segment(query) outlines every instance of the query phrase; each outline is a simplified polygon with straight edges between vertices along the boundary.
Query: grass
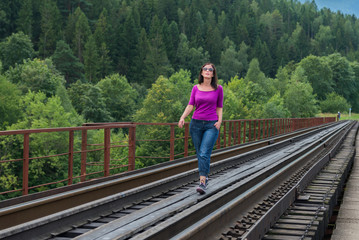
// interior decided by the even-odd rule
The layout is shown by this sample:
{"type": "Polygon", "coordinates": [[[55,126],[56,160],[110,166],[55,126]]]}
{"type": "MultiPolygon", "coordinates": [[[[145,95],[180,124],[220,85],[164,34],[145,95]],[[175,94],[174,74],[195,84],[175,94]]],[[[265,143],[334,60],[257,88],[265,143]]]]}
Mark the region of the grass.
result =
{"type": "MultiPolygon", "coordinates": [[[[341,113],[341,117],[340,120],[359,120],[359,113],[351,113],[351,115],[350,117],[348,113],[341,113]]],[[[319,117],[336,117],[337,115],[338,114],[330,113],[323,113],[316,115],[319,117]]]]}

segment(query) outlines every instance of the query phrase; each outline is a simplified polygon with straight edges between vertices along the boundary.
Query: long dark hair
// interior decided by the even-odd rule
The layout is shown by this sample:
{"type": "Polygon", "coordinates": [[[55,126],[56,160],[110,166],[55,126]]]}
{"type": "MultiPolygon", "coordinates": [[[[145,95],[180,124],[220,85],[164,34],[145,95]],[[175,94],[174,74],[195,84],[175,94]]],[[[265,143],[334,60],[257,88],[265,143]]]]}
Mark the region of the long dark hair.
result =
{"type": "Polygon", "coordinates": [[[211,86],[215,89],[217,89],[217,85],[218,81],[216,69],[214,65],[215,64],[209,63],[205,63],[201,68],[199,73],[198,82],[199,84],[203,83],[204,80],[203,79],[202,73],[203,69],[203,67],[207,65],[211,65],[213,69],[213,76],[211,82],[211,86]]]}

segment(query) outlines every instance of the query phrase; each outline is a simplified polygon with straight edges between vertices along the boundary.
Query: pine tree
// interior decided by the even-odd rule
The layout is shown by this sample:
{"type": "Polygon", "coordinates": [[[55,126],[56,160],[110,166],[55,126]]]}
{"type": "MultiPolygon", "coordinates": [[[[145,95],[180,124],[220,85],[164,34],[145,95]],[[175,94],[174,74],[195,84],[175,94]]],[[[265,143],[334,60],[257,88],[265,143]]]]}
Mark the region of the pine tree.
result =
{"type": "Polygon", "coordinates": [[[45,0],[40,10],[41,14],[41,25],[40,48],[40,53],[44,58],[50,56],[55,50],[56,46],[56,42],[60,39],[61,35],[61,21],[59,9],[57,7],[56,3],[52,0],[45,0]]]}
{"type": "Polygon", "coordinates": [[[85,75],[87,80],[91,83],[97,83],[98,80],[99,62],[98,63],[99,57],[98,50],[93,36],[91,35],[88,39],[87,43],[85,44],[84,59],[85,75]]]}
{"type": "Polygon", "coordinates": [[[91,33],[87,17],[86,16],[81,10],[80,8],[76,8],[75,15],[78,16],[77,21],[75,27],[75,32],[73,41],[74,45],[74,51],[76,55],[83,64],[84,60],[83,55],[84,53],[85,45],[91,33]]]}
{"type": "Polygon", "coordinates": [[[109,56],[109,51],[106,45],[106,43],[102,43],[98,51],[99,56],[98,63],[99,68],[98,71],[99,79],[101,79],[103,78],[112,72],[112,62],[109,56]]]}
{"type": "Polygon", "coordinates": [[[240,48],[238,52],[238,59],[240,63],[239,74],[239,76],[244,76],[247,71],[249,63],[248,62],[248,54],[247,52],[249,48],[243,41],[240,45],[240,48]]]}
{"type": "Polygon", "coordinates": [[[145,60],[146,70],[146,85],[149,87],[151,83],[152,83],[161,75],[165,75],[165,76],[169,75],[172,71],[172,69],[168,60],[165,47],[163,43],[163,38],[161,28],[161,24],[156,14],[152,21],[149,37],[149,50],[145,60]]]}
{"type": "Polygon", "coordinates": [[[219,31],[217,27],[213,28],[212,26],[209,26],[207,32],[206,39],[205,50],[209,52],[211,62],[215,63],[213,64],[218,64],[220,63],[220,59],[222,48],[222,39],[219,31]]]}
{"type": "Polygon", "coordinates": [[[112,66],[112,62],[109,56],[109,51],[107,43],[108,41],[109,28],[108,27],[107,18],[108,14],[106,9],[103,9],[97,22],[95,26],[95,31],[93,35],[98,51],[99,58],[98,61],[99,68],[98,70],[99,78],[101,79],[103,78],[111,72],[112,66]]]}
{"type": "Polygon", "coordinates": [[[97,47],[100,47],[102,44],[107,42],[106,35],[108,34],[108,30],[107,15],[108,17],[107,10],[105,9],[101,12],[100,16],[95,25],[95,30],[93,35],[96,43],[97,47]]]}
{"type": "Polygon", "coordinates": [[[76,28],[76,23],[78,18],[79,17],[74,14],[76,13],[73,13],[69,15],[66,22],[66,25],[64,34],[65,40],[70,46],[72,50],[75,49],[74,44],[75,33],[74,29],[76,28]]]}
{"type": "Polygon", "coordinates": [[[141,84],[145,82],[145,78],[146,68],[145,61],[147,54],[149,50],[149,43],[147,37],[146,31],[142,27],[140,34],[137,46],[136,47],[138,54],[135,58],[134,72],[133,81],[134,82],[141,84]]]}
{"type": "Polygon", "coordinates": [[[139,26],[137,26],[132,11],[131,12],[127,17],[123,25],[123,31],[121,35],[121,56],[119,64],[118,63],[120,73],[127,76],[130,80],[132,79],[134,74],[131,70],[131,67],[135,64],[134,62],[134,58],[137,54],[137,50],[136,47],[138,42],[138,38],[139,26]]]}
{"type": "Polygon", "coordinates": [[[57,42],[56,49],[54,53],[51,57],[56,68],[58,70],[63,74],[66,81],[66,86],[68,86],[72,83],[76,82],[78,80],[84,80],[83,72],[84,68],[83,64],[80,62],[78,58],[73,55],[73,53],[68,44],[67,44],[62,40],[61,40],[57,42]]]}
{"type": "Polygon", "coordinates": [[[34,23],[33,14],[33,5],[32,0],[24,0],[21,6],[21,7],[17,21],[17,30],[20,31],[21,31],[27,35],[31,38],[32,38],[32,30],[33,32],[32,24],[34,23]]]}
{"type": "Polygon", "coordinates": [[[171,63],[174,63],[174,60],[178,45],[179,41],[179,37],[180,33],[179,32],[178,25],[176,22],[172,21],[169,25],[169,38],[172,42],[168,44],[172,47],[168,47],[171,49],[167,54],[168,54],[168,58],[170,59],[171,63]],[[173,48],[173,53],[172,51],[173,48]]]}
{"type": "Polygon", "coordinates": [[[175,50],[173,45],[172,36],[169,31],[169,26],[166,19],[163,20],[162,29],[163,41],[165,46],[167,55],[170,62],[173,62],[175,55],[175,50]]]}
{"type": "Polygon", "coordinates": [[[16,32],[16,21],[18,17],[18,14],[20,10],[21,6],[21,0],[1,0],[0,3],[0,39],[2,39],[11,35],[11,34],[16,32]]]}

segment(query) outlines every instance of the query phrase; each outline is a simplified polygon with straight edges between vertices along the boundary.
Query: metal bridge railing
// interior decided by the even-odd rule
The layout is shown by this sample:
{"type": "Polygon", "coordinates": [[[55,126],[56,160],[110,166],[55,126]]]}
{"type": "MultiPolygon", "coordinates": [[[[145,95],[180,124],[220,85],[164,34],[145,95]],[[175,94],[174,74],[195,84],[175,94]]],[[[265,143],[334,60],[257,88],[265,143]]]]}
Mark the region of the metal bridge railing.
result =
{"type": "MultiPolygon", "coordinates": [[[[125,171],[129,171],[156,163],[194,155],[195,151],[190,138],[188,121],[181,130],[176,123],[146,123],[122,122],[120,123],[90,123],[77,127],[0,131],[0,177],[6,179],[7,175],[6,168],[17,169],[17,176],[18,186],[0,186],[0,198],[9,198],[20,194],[24,195],[60,186],[69,185],[115,174],[125,171]],[[58,134],[62,133],[62,138],[68,138],[63,140],[67,146],[63,152],[44,154],[35,153],[31,147],[32,139],[41,137],[45,134],[58,134]],[[34,181],[33,176],[29,176],[29,169],[33,170],[38,166],[50,165],[55,158],[66,163],[67,176],[58,179],[48,178],[53,181],[40,180],[34,181]],[[14,158],[8,158],[10,150],[18,145],[18,155],[14,158]],[[100,134],[100,139],[93,139],[94,131],[100,134]],[[122,159],[114,159],[121,155],[122,159]],[[37,182],[30,186],[29,182],[37,182]],[[111,138],[116,135],[116,139],[111,138]],[[121,139],[117,139],[120,134],[121,139]]],[[[318,118],[263,119],[237,120],[225,120],[222,124],[215,148],[217,149],[262,139],[294,131],[299,129],[311,127],[336,121],[336,117],[318,118]]]]}

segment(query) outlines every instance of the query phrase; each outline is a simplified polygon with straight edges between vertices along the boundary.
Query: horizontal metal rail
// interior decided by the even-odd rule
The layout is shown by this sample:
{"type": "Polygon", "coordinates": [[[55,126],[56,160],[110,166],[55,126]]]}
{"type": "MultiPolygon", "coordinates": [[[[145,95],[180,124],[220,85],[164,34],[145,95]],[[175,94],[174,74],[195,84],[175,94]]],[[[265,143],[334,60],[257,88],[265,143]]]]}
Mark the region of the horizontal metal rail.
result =
{"type": "MultiPolygon", "coordinates": [[[[268,211],[260,220],[243,235],[243,239],[261,239],[272,224],[283,214],[285,210],[289,208],[296,198],[306,187],[315,177],[320,171],[329,161],[335,154],[347,135],[354,125],[356,123],[352,122],[352,123],[342,130],[341,134],[334,135],[322,143],[324,147],[328,147],[331,144],[333,144],[328,152],[321,159],[311,166],[311,167],[291,189],[287,192],[283,198],[279,201],[271,208],[268,211]]],[[[319,146],[312,150],[313,152],[323,146],[319,146]]]]}
{"type": "MultiPolygon", "coordinates": [[[[211,196],[178,214],[135,237],[139,239],[162,239],[166,238],[177,239],[192,239],[209,238],[221,228],[220,226],[226,225],[226,220],[230,219],[233,220],[233,214],[237,216],[245,213],[253,204],[253,202],[257,202],[268,194],[268,189],[275,189],[279,184],[287,179],[304,166],[310,160],[324,149],[335,137],[342,136],[347,125],[338,130],[311,143],[305,148],[295,153],[295,155],[275,163],[271,168],[261,170],[247,178],[242,179],[229,187],[211,196]],[[182,229],[182,233],[174,234],[178,229],[182,229]]],[[[265,234],[264,228],[257,228],[263,231],[260,236],[255,230],[242,239],[258,239],[265,234]]],[[[114,231],[110,231],[102,237],[124,236],[119,233],[127,230],[123,229],[114,231]]],[[[94,235],[90,232],[77,239],[97,239],[91,237],[94,235]]],[[[289,201],[287,199],[288,205],[294,201],[294,197],[289,201]]],[[[308,174],[313,176],[313,172],[309,171],[308,174]]],[[[286,209],[289,205],[280,207],[286,209]]],[[[279,215],[274,214],[273,219],[279,215]]],[[[321,161],[320,166],[324,165],[321,161]]],[[[95,229],[93,233],[98,232],[95,229]]],[[[335,147],[331,150],[335,151],[335,147]]],[[[113,228],[118,230],[118,227],[113,228]]]]}
{"type": "MultiPolygon", "coordinates": [[[[121,172],[134,170],[136,161],[143,161],[147,159],[166,161],[172,161],[176,158],[191,156],[195,152],[190,143],[189,128],[189,123],[185,124],[184,130],[176,128],[177,123],[106,123],[86,124],[80,127],[56,128],[0,131],[0,136],[5,138],[0,147],[0,172],[3,164],[14,168],[21,164],[22,171],[15,172],[13,177],[23,184],[11,184],[0,187],[0,197],[9,198],[36,193],[43,190],[56,188],[58,184],[71,186],[76,183],[83,182],[96,178],[106,177],[121,172]],[[36,163],[52,165],[52,160],[58,158],[67,162],[67,170],[58,170],[67,172],[67,178],[51,176],[50,181],[46,179],[35,182],[30,171],[36,163]],[[62,141],[69,146],[60,152],[54,152],[50,150],[51,154],[38,155],[39,153],[33,153],[32,144],[34,137],[45,136],[40,134],[62,134],[62,141]],[[136,156],[136,150],[137,146],[150,141],[164,142],[169,153],[164,156],[136,156]],[[168,128],[168,139],[139,139],[142,127],[146,131],[145,127],[168,128]],[[119,128],[127,129],[127,136],[120,144],[111,143],[111,130],[119,128]],[[127,159],[123,158],[122,162],[112,161],[111,155],[115,148],[128,148],[127,159]],[[90,143],[89,130],[104,130],[103,137],[103,142],[90,143]],[[96,164],[88,160],[90,154],[97,154],[96,164]],[[15,156],[6,156],[9,151],[13,151],[15,156]],[[12,149],[19,144],[19,150],[12,149]]],[[[223,121],[216,147],[218,149],[243,143],[250,142],[280,135],[300,129],[316,126],[336,121],[336,118],[304,118],[302,119],[267,119],[235,120],[223,121]]]]}

